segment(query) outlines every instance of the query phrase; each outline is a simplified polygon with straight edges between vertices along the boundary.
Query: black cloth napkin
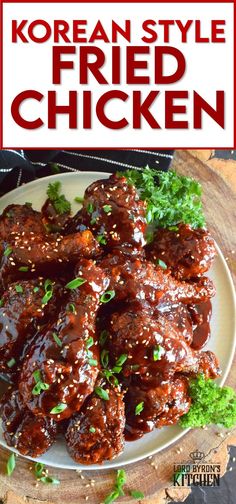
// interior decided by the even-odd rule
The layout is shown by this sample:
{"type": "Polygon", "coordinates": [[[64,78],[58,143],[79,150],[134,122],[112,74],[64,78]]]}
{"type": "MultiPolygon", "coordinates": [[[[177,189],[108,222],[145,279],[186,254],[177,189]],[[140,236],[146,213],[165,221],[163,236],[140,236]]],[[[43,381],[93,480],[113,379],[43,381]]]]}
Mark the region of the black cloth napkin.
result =
{"type": "Polygon", "coordinates": [[[1,195],[23,184],[38,178],[61,172],[86,171],[97,171],[112,172],[125,170],[131,168],[136,169],[148,166],[155,169],[167,170],[172,159],[174,150],[145,150],[133,149],[111,150],[78,150],[74,151],[66,150],[57,151],[53,150],[13,150],[7,149],[0,151],[0,195],[1,195]]]}

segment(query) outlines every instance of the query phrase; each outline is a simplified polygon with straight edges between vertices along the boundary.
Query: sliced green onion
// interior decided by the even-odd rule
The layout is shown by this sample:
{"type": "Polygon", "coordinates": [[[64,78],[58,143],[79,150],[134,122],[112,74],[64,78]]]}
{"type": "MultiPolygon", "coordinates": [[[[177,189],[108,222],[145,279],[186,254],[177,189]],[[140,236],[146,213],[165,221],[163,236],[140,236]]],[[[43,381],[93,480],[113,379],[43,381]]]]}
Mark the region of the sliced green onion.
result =
{"type": "Polygon", "coordinates": [[[45,292],[50,291],[52,291],[53,286],[52,288],[53,283],[50,279],[46,279],[46,282],[45,280],[44,286],[45,292]]]}
{"type": "Polygon", "coordinates": [[[117,360],[115,365],[119,367],[123,365],[126,360],[127,360],[128,356],[127,354],[121,354],[119,358],[117,360]]]}
{"type": "Polygon", "coordinates": [[[16,292],[19,293],[23,293],[23,289],[21,285],[16,285],[15,288],[16,292]]]}
{"type": "Polygon", "coordinates": [[[53,484],[57,485],[60,484],[60,480],[57,479],[57,478],[49,476],[44,476],[40,478],[40,481],[45,484],[53,484]]]}
{"type": "Polygon", "coordinates": [[[117,374],[121,372],[122,368],[121,366],[115,366],[112,368],[112,372],[114,373],[118,373],[117,374]]]}
{"type": "Polygon", "coordinates": [[[53,332],[53,336],[54,340],[59,347],[62,347],[62,342],[61,340],[55,332],[53,332]]]}
{"type": "Polygon", "coordinates": [[[17,269],[21,272],[27,272],[29,268],[28,266],[22,266],[17,269]]]}
{"type": "Polygon", "coordinates": [[[43,297],[41,301],[42,305],[46,305],[52,297],[53,295],[53,291],[49,290],[48,290],[43,297]]]}
{"type": "Polygon", "coordinates": [[[35,464],[34,469],[35,475],[38,479],[39,478],[41,477],[44,470],[44,466],[45,467],[43,463],[38,462],[36,463],[35,464]]]}
{"type": "Polygon", "coordinates": [[[74,198],[74,201],[78,203],[81,203],[82,204],[84,200],[84,199],[85,198],[81,197],[78,196],[74,198]]]}
{"type": "Polygon", "coordinates": [[[3,299],[0,299],[0,309],[3,305],[3,299]]]}
{"type": "Polygon", "coordinates": [[[86,342],[86,348],[89,349],[92,345],[93,347],[94,341],[93,337],[89,337],[87,341],[86,342]]]}
{"type": "Polygon", "coordinates": [[[68,283],[67,283],[65,287],[69,289],[75,289],[79,287],[86,282],[87,282],[87,280],[80,277],[74,279],[73,280],[68,283]]]}
{"type": "Polygon", "coordinates": [[[113,372],[107,369],[103,369],[102,374],[110,384],[115,386],[116,388],[119,384],[119,382],[115,375],[114,377],[114,375],[113,372]]]}
{"type": "Polygon", "coordinates": [[[94,390],[95,392],[101,399],[105,400],[109,400],[109,396],[108,392],[101,387],[100,386],[96,386],[94,390]]]}
{"type": "Polygon", "coordinates": [[[110,504],[114,502],[118,497],[119,499],[120,494],[119,490],[115,490],[113,491],[105,498],[104,503],[105,504],[110,504]]]}
{"type": "Polygon", "coordinates": [[[37,285],[35,288],[34,286],[33,292],[35,293],[39,291],[39,287],[37,285]]]}
{"type": "Polygon", "coordinates": [[[98,365],[98,361],[95,359],[91,359],[91,357],[88,361],[89,365],[92,366],[97,366],[98,365]]]}
{"type": "Polygon", "coordinates": [[[90,426],[89,431],[89,432],[94,433],[96,432],[96,429],[92,426],[90,426]]]}
{"type": "Polygon", "coordinates": [[[88,203],[87,208],[86,208],[88,213],[91,214],[93,213],[94,209],[94,207],[92,203],[88,203]]]}
{"type": "Polygon", "coordinates": [[[50,414],[60,414],[62,412],[67,408],[67,404],[63,403],[59,403],[59,404],[52,408],[50,412],[50,414]]]}
{"type": "Polygon", "coordinates": [[[8,246],[5,250],[3,254],[4,256],[8,257],[13,251],[13,249],[12,248],[8,246]]]}
{"type": "Polygon", "coordinates": [[[36,383],[40,381],[42,381],[41,378],[41,374],[40,370],[36,370],[33,372],[33,376],[36,382],[36,383]]]}
{"type": "Polygon", "coordinates": [[[109,362],[109,351],[104,349],[103,349],[101,353],[101,363],[104,368],[106,368],[108,366],[109,362]]]}
{"type": "Polygon", "coordinates": [[[138,499],[144,499],[144,494],[140,491],[134,490],[130,490],[130,494],[133,498],[138,499]]]}
{"type": "Polygon", "coordinates": [[[107,213],[111,212],[112,208],[112,206],[110,205],[104,205],[103,208],[104,212],[107,213]]]}
{"type": "Polygon", "coordinates": [[[76,309],[74,304],[72,303],[70,303],[69,306],[70,313],[71,311],[74,315],[76,313],[76,309]]]}
{"type": "Polygon", "coordinates": [[[163,355],[164,351],[163,347],[159,345],[155,347],[153,351],[153,360],[156,361],[160,360],[162,355],[163,355]]]}
{"type": "Polygon", "coordinates": [[[107,241],[104,235],[98,235],[96,238],[98,242],[99,243],[103,245],[106,245],[107,243],[107,241]]]}
{"type": "Polygon", "coordinates": [[[92,225],[96,224],[98,217],[93,217],[90,222],[91,226],[92,225]]]}
{"type": "Polygon", "coordinates": [[[101,303],[107,303],[111,301],[115,296],[115,291],[113,290],[109,290],[111,291],[106,291],[105,293],[101,295],[100,300],[101,303]]]}
{"type": "Polygon", "coordinates": [[[143,401],[141,402],[140,403],[136,405],[135,409],[135,413],[136,417],[138,414],[139,416],[142,411],[143,411],[144,407],[144,403],[143,401]]]}
{"type": "Polygon", "coordinates": [[[10,476],[13,472],[15,468],[16,464],[16,460],[15,455],[16,454],[12,453],[9,458],[7,462],[6,471],[7,471],[7,475],[10,476]]]}
{"type": "Polygon", "coordinates": [[[167,269],[167,266],[165,262],[160,259],[157,260],[157,265],[161,266],[163,269],[167,269]]]}
{"type": "Polygon", "coordinates": [[[11,358],[7,363],[7,365],[10,369],[11,368],[16,364],[16,362],[15,358],[11,358]]]}
{"type": "Polygon", "coordinates": [[[40,391],[48,390],[49,388],[49,384],[39,381],[39,383],[38,381],[34,387],[33,386],[32,393],[34,395],[38,395],[42,392],[40,391]]]}
{"type": "Polygon", "coordinates": [[[109,334],[107,330],[104,329],[104,331],[103,329],[100,335],[99,342],[101,346],[104,346],[105,343],[109,334]]]}

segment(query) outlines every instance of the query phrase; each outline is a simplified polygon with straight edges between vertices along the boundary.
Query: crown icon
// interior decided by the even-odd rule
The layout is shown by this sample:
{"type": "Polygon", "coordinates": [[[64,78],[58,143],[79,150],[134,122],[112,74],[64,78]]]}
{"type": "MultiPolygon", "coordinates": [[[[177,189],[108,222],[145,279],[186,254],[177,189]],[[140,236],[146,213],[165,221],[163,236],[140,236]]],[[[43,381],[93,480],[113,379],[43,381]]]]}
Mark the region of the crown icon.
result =
{"type": "Polygon", "coordinates": [[[198,462],[202,460],[203,458],[204,460],[205,455],[204,453],[199,451],[200,450],[196,450],[196,451],[190,453],[190,455],[191,459],[195,462],[198,462]]]}

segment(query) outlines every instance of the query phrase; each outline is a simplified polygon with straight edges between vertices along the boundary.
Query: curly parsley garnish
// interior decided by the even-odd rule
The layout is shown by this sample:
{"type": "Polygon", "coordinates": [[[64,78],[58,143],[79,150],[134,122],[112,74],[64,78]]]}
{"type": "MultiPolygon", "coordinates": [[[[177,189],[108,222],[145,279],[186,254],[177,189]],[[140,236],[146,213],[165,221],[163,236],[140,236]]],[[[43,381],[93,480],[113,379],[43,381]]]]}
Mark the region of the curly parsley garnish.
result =
{"type": "Polygon", "coordinates": [[[189,386],[189,394],[192,400],[192,403],[190,409],[186,414],[182,416],[179,422],[180,426],[184,428],[191,428],[200,427],[211,424],[214,424],[229,428],[233,427],[236,423],[236,392],[230,387],[221,387],[211,379],[207,379],[202,375],[200,375],[196,378],[191,380],[189,386]]]}
{"type": "Polygon", "coordinates": [[[60,181],[56,181],[53,183],[49,183],[47,191],[47,195],[53,206],[57,214],[61,215],[62,214],[71,212],[71,203],[66,199],[64,194],[60,194],[61,190],[61,183],[60,181]]]}
{"type": "Polygon", "coordinates": [[[152,223],[158,227],[168,228],[182,222],[186,224],[190,224],[193,228],[202,228],[205,224],[205,220],[202,209],[201,194],[202,192],[200,183],[191,178],[177,174],[174,170],[170,170],[167,172],[153,170],[147,167],[142,170],[128,170],[120,174],[126,177],[128,182],[136,187],[142,200],[147,201],[147,210],[146,217],[148,223],[152,223]]]}

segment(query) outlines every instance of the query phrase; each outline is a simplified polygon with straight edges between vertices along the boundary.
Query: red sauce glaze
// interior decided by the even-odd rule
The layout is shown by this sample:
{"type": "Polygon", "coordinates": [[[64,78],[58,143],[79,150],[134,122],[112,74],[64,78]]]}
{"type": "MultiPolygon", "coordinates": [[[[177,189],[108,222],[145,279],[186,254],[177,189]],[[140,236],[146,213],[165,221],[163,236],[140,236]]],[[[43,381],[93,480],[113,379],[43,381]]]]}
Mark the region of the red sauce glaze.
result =
{"type": "Polygon", "coordinates": [[[210,331],[210,324],[212,309],[211,300],[204,301],[205,302],[189,306],[189,312],[191,316],[193,325],[193,340],[191,345],[193,349],[199,350],[203,348],[209,340],[211,332],[210,331]]]}

